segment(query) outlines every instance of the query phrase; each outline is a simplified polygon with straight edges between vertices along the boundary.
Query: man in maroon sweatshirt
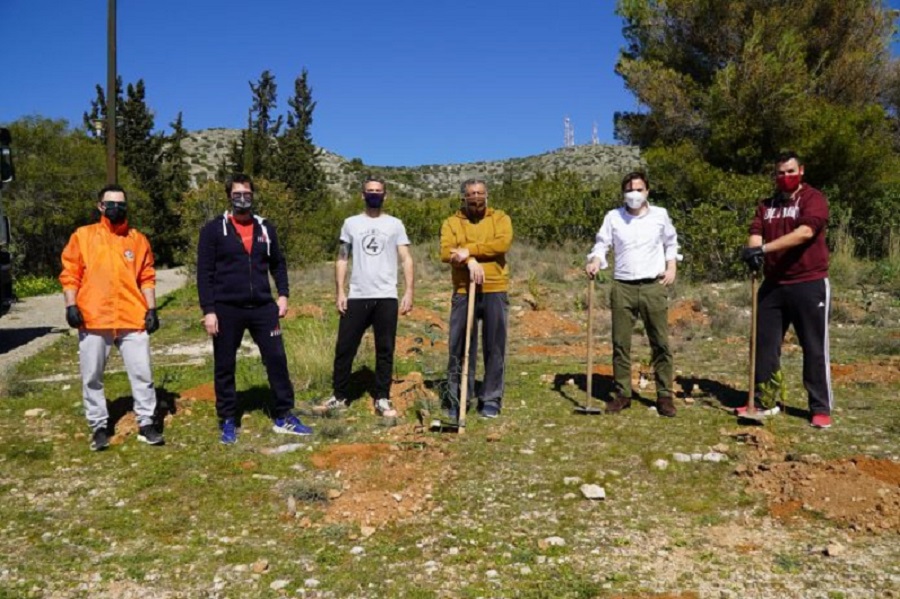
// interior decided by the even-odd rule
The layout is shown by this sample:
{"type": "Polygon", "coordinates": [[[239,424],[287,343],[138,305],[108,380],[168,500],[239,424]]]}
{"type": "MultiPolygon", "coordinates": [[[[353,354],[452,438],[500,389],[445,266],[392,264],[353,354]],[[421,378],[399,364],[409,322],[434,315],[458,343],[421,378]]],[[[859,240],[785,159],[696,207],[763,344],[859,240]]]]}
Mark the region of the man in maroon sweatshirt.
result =
{"type": "MultiPolygon", "coordinates": [[[[763,269],[764,277],[758,296],[755,378],[755,395],[758,407],[764,386],[777,386],[782,342],[788,327],[793,325],[803,351],[803,382],[807,391],[811,426],[818,428],[830,428],[833,402],[831,383],[828,327],[831,295],[828,274],[829,253],[826,244],[826,227],[828,219],[828,203],[823,193],[803,182],[804,167],[794,152],[780,154],[775,163],[775,194],[761,202],[751,223],[747,245],[742,252],[742,259],[754,273],[763,269]]],[[[776,405],[761,412],[767,415],[776,414],[780,408],[776,405]]]]}

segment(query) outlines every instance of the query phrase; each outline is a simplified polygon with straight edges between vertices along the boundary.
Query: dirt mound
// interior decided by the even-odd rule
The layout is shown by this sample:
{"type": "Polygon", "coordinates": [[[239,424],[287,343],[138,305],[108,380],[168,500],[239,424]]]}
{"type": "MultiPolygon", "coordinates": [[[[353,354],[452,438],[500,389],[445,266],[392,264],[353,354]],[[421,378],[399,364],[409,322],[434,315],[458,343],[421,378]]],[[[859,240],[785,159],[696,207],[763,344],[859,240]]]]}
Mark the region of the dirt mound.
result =
{"type": "MultiPolygon", "coordinates": [[[[585,342],[575,344],[545,345],[534,344],[532,345],[523,345],[516,350],[517,354],[554,357],[568,357],[585,358],[587,351],[585,342]]],[[[594,355],[609,355],[611,351],[608,346],[594,347],[594,355]]]]}
{"type": "Polygon", "coordinates": [[[837,383],[857,383],[888,384],[900,381],[900,357],[892,357],[870,362],[862,362],[850,364],[831,364],[832,379],[837,383]]]}
{"type": "Polygon", "coordinates": [[[376,527],[391,522],[398,521],[429,510],[431,506],[433,484],[443,482],[440,466],[445,460],[448,451],[433,440],[415,435],[407,430],[394,432],[397,443],[333,445],[311,456],[312,463],[317,469],[333,471],[342,484],[340,495],[329,500],[324,519],[326,523],[354,523],[359,525],[376,527]]]}
{"type": "Polygon", "coordinates": [[[668,314],[668,323],[670,327],[682,327],[690,325],[708,325],[710,321],[709,316],[703,312],[701,303],[697,300],[680,300],[675,302],[669,307],[668,314]]]}
{"type": "Polygon", "coordinates": [[[216,398],[213,383],[205,383],[195,387],[185,390],[180,393],[180,397],[187,400],[191,400],[210,401],[215,402],[216,398]]]}
{"type": "MultiPolygon", "coordinates": [[[[427,387],[424,377],[421,372],[411,372],[404,377],[393,381],[391,387],[391,400],[394,407],[398,412],[398,416],[402,417],[405,412],[410,409],[415,409],[417,401],[427,402],[429,404],[437,402],[438,398],[435,392],[427,387]]],[[[374,407],[371,408],[374,414],[374,407]]]]}
{"type": "Polygon", "coordinates": [[[445,331],[448,325],[449,316],[444,316],[433,310],[428,309],[416,306],[404,317],[416,322],[420,322],[428,324],[441,331],[445,331]]]}
{"type": "Polygon", "coordinates": [[[519,335],[526,338],[543,338],[581,334],[583,330],[580,324],[566,320],[551,310],[541,310],[539,311],[525,311],[519,312],[517,317],[513,319],[512,328],[516,330],[519,335]]]}
{"type": "Polygon", "coordinates": [[[446,355],[448,349],[447,342],[442,339],[436,339],[432,340],[422,336],[402,336],[396,338],[395,345],[395,355],[399,357],[413,358],[417,355],[421,355],[428,352],[438,352],[446,355]]]}
{"type": "Polygon", "coordinates": [[[823,461],[815,455],[798,457],[788,456],[777,462],[763,462],[737,472],[747,478],[750,489],[761,492],[768,496],[770,513],[777,518],[789,520],[807,513],[815,513],[856,530],[870,532],[900,532],[900,463],[861,456],[832,461],[823,461]]]}

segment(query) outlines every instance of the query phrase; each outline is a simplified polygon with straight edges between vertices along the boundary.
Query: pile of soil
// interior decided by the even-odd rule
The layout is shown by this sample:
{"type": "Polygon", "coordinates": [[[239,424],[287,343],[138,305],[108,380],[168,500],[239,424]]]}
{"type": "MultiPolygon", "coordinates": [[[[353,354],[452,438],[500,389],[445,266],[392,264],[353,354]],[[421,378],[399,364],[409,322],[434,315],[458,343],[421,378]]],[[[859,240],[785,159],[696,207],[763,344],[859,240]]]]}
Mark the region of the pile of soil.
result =
{"type": "MultiPolygon", "coordinates": [[[[552,357],[571,357],[585,359],[587,354],[586,343],[577,343],[575,344],[545,345],[535,344],[523,345],[516,350],[516,354],[552,357]]],[[[611,354],[611,350],[607,344],[595,344],[594,351],[594,356],[605,355],[611,354]]]]}
{"type": "Polygon", "coordinates": [[[700,302],[696,300],[680,300],[675,302],[669,307],[668,314],[668,325],[673,328],[685,327],[691,325],[704,326],[709,325],[710,319],[708,315],[702,311],[702,306],[700,302]]]}
{"type": "Polygon", "coordinates": [[[765,494],[768,498],[770,512],[774,517],[788,521],[805,515],[816,514],[855,530],[873,533],[900,532],[900,463],[866,456],[856,456],[839,460],[825,461],[815,455],[796,456],[780,454],[775,447],[772,435],[764,431],[757,431],[744,440],[755,447],[749,456],[751,464],[739,466],[735,473],[745,478],[750,489],[765,494]]]}
{"type": "Polygon", "coordinates": [[[443,315],[433,310],[416,306],[404,317],[416,322],[424,323],[441,331],[446,331],[448,326],[449,314],[443,315]]]}
{"type": "Polygon", "coordinates": [[[519,313],[520,316],[512,320],[511,327],[516,337],[533,338],[563,337],[584,333],[583,327],[579,324],[566,320],[551,310],[542,310],[538,311],[524,311],[519,313]]]}
{"type": "Polygon", "coordinates": [[[422,336],[398,336],[395,341],[395,357],[413,358],[417,355],[436,352],[441,354],[446,355],[448,351],[447,343],[444,337],[432,340],[422,336]]]}
{"type": "Polygon", "coordinates": [[[431,493],[435,484],[443,484],[445,476],[441,465],[445,462],[449,451],[433,439],[416,435],[405,428],[392,433],[399,441],[391,443],[332,445],[311,456],[312,464],[317,468],[334,472],[342,486],[340,495],[330,500],[325,511],[325,523],[352,523],[362,526],[376,527],[430,511],[432,500],[431,493]]]}
{"type": "Polygon", "coordinates": [[[216,399],[214,387],[213,383],[205,383],[195,387],[185,390],[180,393],[180,398],[187,400],[194,400],[215,402],[216,399]]]}
{"type": "Polygon", "coordinates": [[[832,379],[837,383],[855,383],[888,384],[900,381],[900,357],[894,356],[868,362],[861,362],[850,364],[831,364],[832,379]]]}
{"type": "MultiPolygon", "coordinates": [[[[432,390],[427,387],[422,373],[414,371],[399,379],[394,379],[391,386],[391,401],[400,418],[410,409],[415,409],[417,402],[427,405],[436,405],[438,401],[438,395],[432,390]]],[[[369,402],[370,409],[374,414],[374,406],[369,402]]]]}

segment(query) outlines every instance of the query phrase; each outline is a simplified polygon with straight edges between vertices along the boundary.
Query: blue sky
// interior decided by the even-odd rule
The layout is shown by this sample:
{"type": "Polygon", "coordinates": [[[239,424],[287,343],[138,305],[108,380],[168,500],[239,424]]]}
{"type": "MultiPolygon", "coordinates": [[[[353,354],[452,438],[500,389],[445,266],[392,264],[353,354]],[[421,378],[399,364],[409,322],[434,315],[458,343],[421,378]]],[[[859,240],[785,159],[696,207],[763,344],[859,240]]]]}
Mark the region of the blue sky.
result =
{"type": "MultiPolygon", "coordinates": [[[[613,70],[622,41],[620,19],[614,15],[615,0],[387,0],[381,3],[361,0],[256,0],[250,3],[233,0],[118,0],[118,70],[126,83],[144,79],[158,128],[165,128],[181,110],[187,129],[245,126],[251,99],[248,83],[269,68],[278,82],[278,112],[285,112],[295,79],[306,66],[317,107],[312,131],[315,143],[343,155],[377,165],[411,165],[496,159],[537,154],[563,145],[563,118],[569,116],[574,124],[576,143],[590,143],[593,122],[597,123],[600,142],[613,143],[613,112],[636,109],[636,103],[613,70]]],[[[67,119],[72,126],[81,126],[81,116],[95,95],[94,84],[106,82],[106,0],[0,0],[0,65],[0,123],[28,115],[67,119]]]]}

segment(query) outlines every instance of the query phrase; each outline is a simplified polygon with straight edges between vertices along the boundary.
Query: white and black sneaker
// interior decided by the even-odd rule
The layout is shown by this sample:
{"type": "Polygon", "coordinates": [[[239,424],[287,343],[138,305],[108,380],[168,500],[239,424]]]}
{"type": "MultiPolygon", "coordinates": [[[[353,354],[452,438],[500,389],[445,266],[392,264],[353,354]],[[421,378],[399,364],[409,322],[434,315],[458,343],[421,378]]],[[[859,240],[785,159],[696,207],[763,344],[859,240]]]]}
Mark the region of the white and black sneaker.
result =
{"type": "Polygon", "coordinates": [[[109,438],[105,426],[97,429],[93,432],[90,447],[90,451],[102,451],[107,449],[110,444],[109,438]]]}
{"type": "Polygon", "coordinates": [[[378,415],[387,418],[397,418],[397,412],[388,398],[382,398],[375,401],[375,410],[378,415]]]}
{"type": "Polygon", "coordinates": [[[138,440],[144,443],[155,446],[164,445],[165,441],[163,436],[153,424],[141,426],[139,429],[139,433],[137,437],[138,440]]]}

